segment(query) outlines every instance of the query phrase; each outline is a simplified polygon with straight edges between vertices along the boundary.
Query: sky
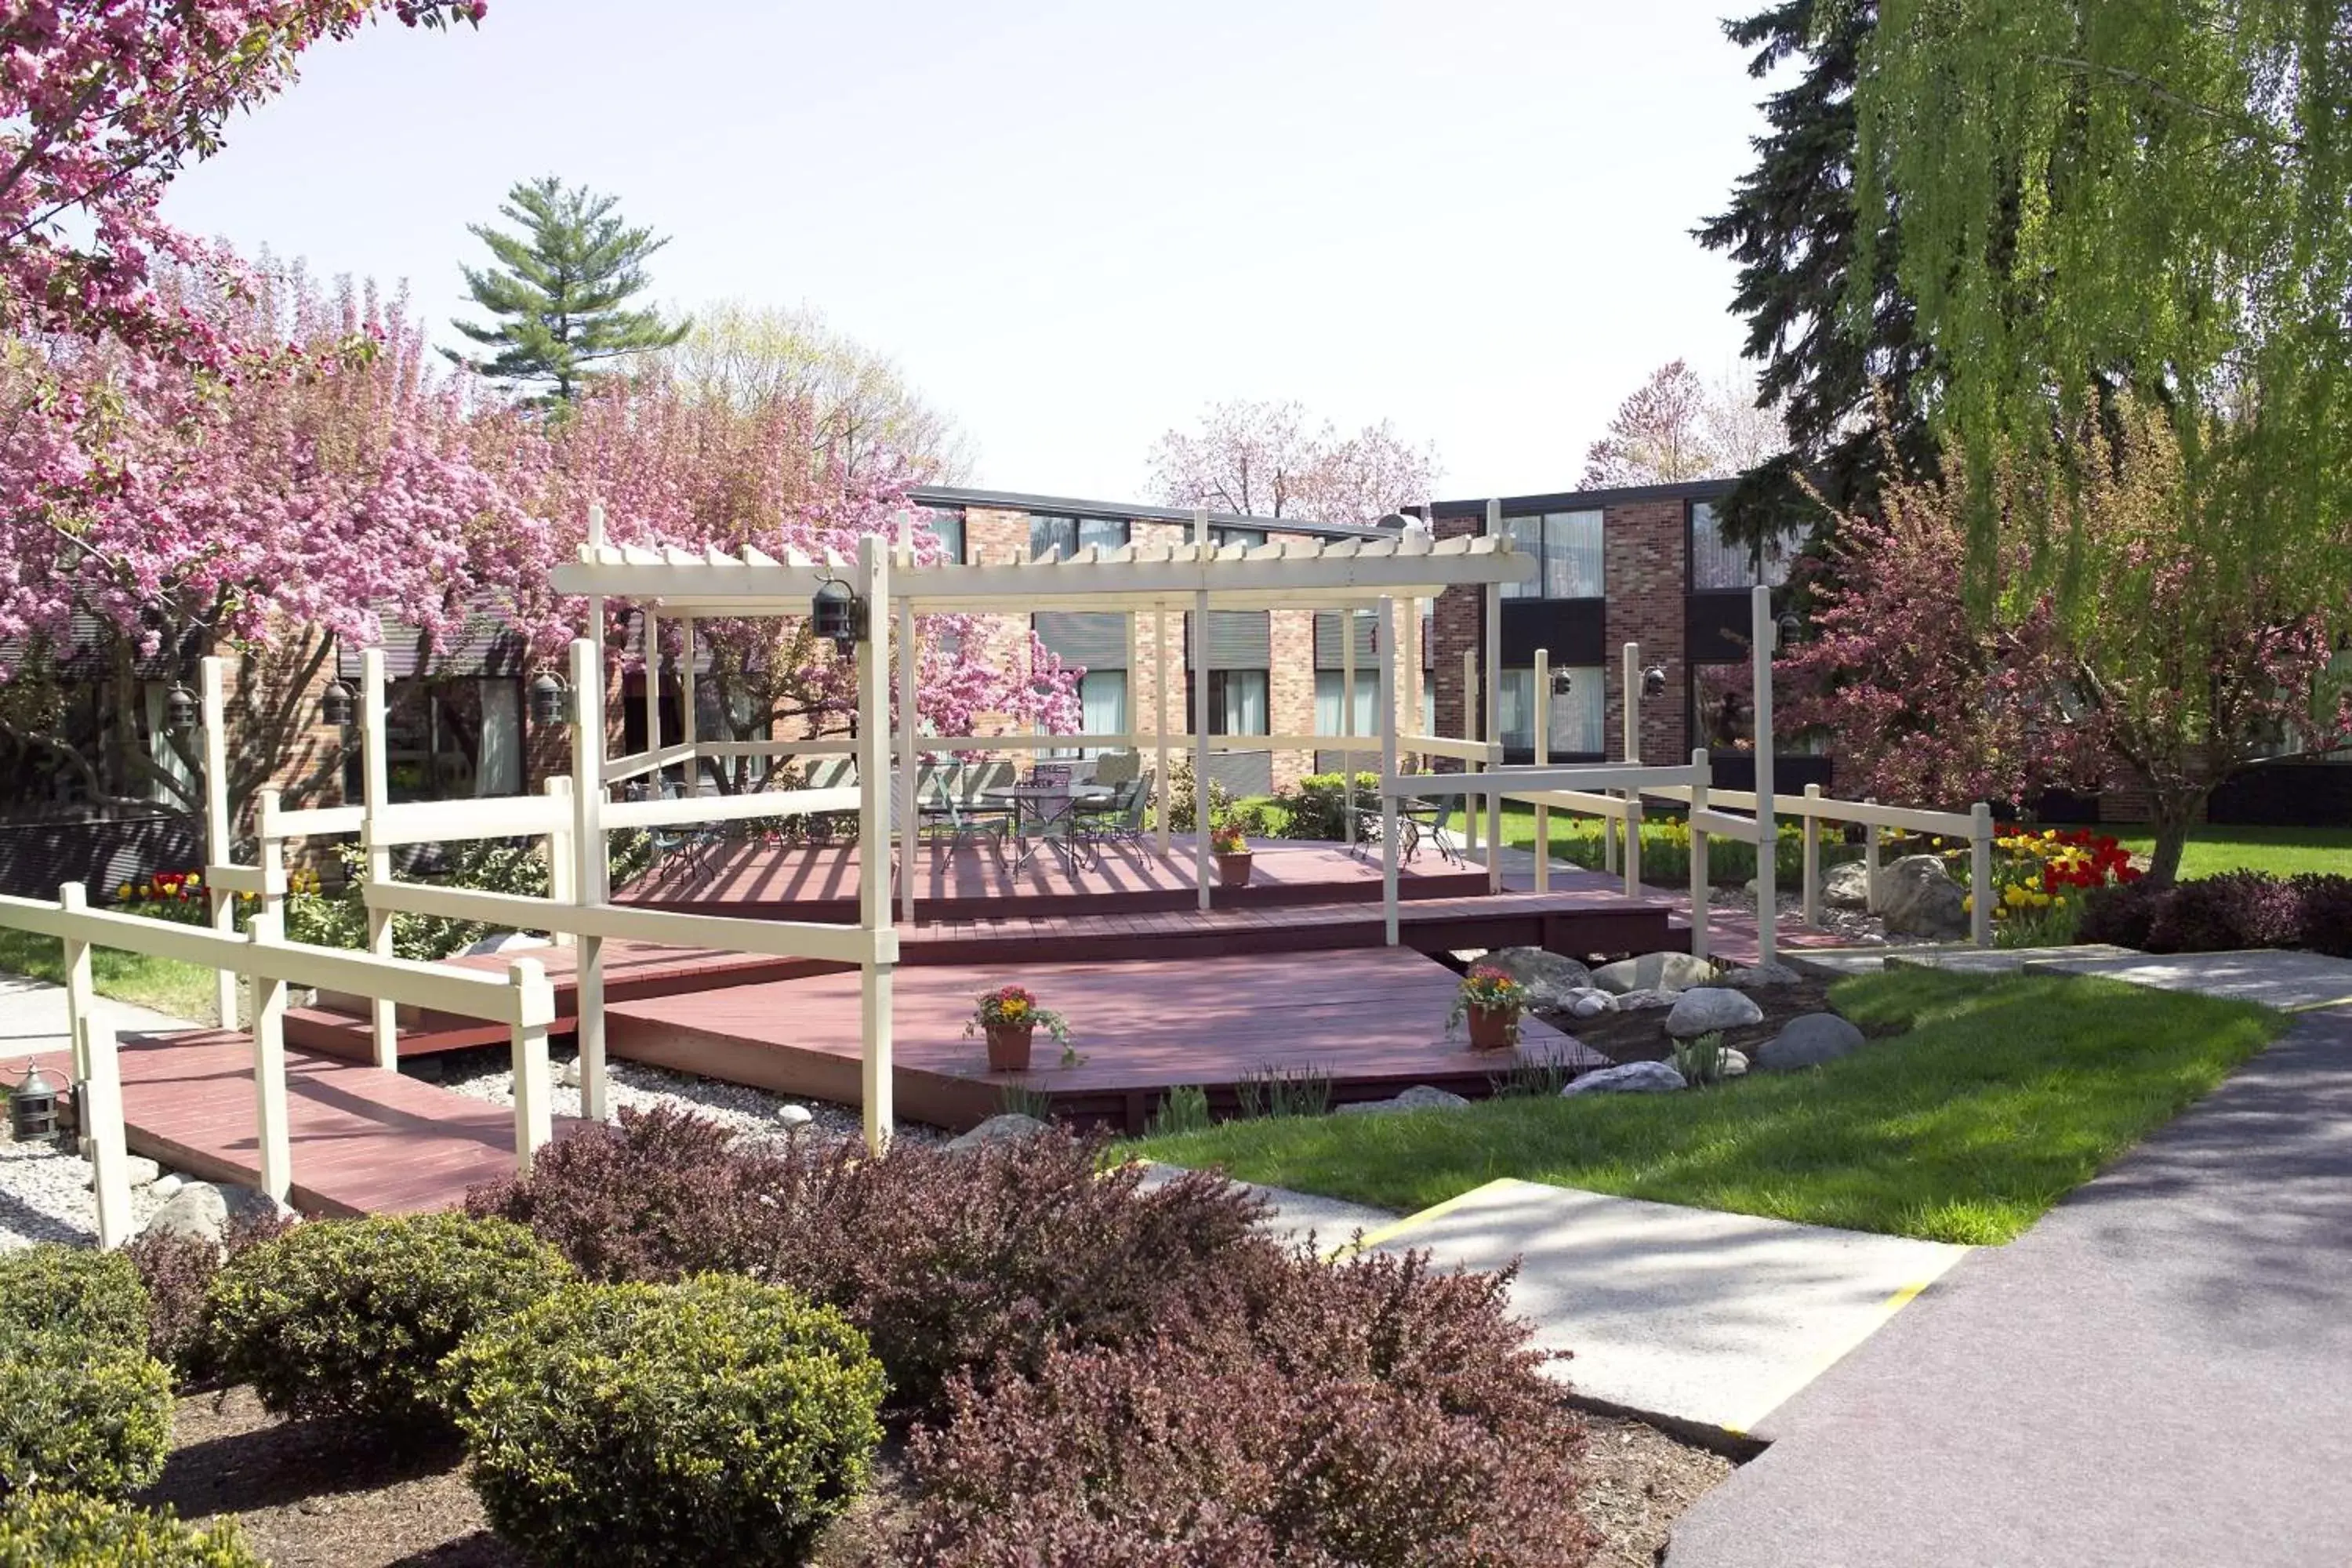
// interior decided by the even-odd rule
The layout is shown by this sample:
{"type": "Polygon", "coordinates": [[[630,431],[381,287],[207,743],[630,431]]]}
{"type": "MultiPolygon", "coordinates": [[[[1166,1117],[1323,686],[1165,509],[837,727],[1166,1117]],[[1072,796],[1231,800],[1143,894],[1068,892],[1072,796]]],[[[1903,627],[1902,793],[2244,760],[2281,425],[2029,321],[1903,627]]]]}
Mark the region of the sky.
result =
{"type": "Polygon", "coordinates": [[[549,172],[616,195],[626,216],[671,238],[650,265],[656,300],[675,312],[722,299],[809,308],[898,366],[970,438],[975,486],[1089,499],[1145,500],[1151,443],[1223,398],[1294,399],[1346,430],[1381,420],[1438,448],[1446,499],[1570,489],[1612,410],[1656,365],[1680,356],[1710,380],[1738,373],[1742,322],[1727,313],[1734,269],[1689,237],[1748,165],[1760,90],[1718,24],[1742,0],[1190,0],[1180,5],[1050,0],[493,0],[481,29],[433,34],[388,23],[311,51],[291,91],[229,126],[226,150],[176,182],[163,211],[182,226],[333,274],[402,282],[441,342],[466,305],[458,265],[488,258],[466,225],[491,221],[509,185],[549,172]]]}

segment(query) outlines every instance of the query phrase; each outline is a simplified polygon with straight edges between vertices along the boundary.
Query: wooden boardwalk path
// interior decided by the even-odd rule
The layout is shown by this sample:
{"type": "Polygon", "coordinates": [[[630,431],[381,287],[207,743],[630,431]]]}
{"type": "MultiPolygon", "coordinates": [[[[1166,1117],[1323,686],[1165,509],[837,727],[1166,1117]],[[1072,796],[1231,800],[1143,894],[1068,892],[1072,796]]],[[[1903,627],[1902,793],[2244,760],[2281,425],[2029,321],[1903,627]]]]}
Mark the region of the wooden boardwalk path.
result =
{"type": "MultiPolygon", "coordinates": [[[[968,1127],[1003,1109],[1008,1086],[1050,1096],[1057,1115],[1140,1131],[1170,1085],[1200,1085],[1221,1114],[1234,1110],[1244,1079],[1266,1070],[1313,1071],[1330,1079],[1334,1103],[1382,1098],[1421,1082],[1476,1097],[1513,1063],[1513,1054],[1475,1052],[1445,1028],[1458,978],[1422,954],[1385,948],[1174,962],[1033,963],[1018,969],[948,965],[899,969],[894,984],[894,1087],[900,1115],[950,1128],[968,1127]],[[1080,1064],[1060,1067],[1060,1047],[1041,1035],[1029,1073],[990,1074],[982,1042],[961,1032],[978,992],[1012,978],[1031,988],[1044,1005],[1069,1016],[1080,1064]]],[[[772,1089],[854,1103],[859,1096],[857,976],[826,974],[608,1005],[606,1047],[614,1056],[772,1089]]],[[[1600,1066],[1604,1059],[1536,1019],[1525,1020],[1519,1057],[1600,1066]]]]}
{"type": "MultiPolygon", "coordinates": [[[[401,1075],[297,1050],[288,1051],[289,1122],[294,1206],[306,1214],[329,1215],[432,1210],[456,1206],[469,1188],[513,1170],[513,1118],[509,1110],[401,1075]]],[[[252,1044],[243,1033],[209,1030],[171,1037],[125,1036],[119,1047],[129,1151],[204,1179],[258,1185],[252,1044]]],[[[68,1054],[50,1051],[37,1058],[60,1078],[71,1077],[68,1054]]],[[[14,1082],[31,1057],[0,1063],[0,1073],[14,1082]]],[[[559,1118],[558,1135],[572,1122],[559,1118]]]]}

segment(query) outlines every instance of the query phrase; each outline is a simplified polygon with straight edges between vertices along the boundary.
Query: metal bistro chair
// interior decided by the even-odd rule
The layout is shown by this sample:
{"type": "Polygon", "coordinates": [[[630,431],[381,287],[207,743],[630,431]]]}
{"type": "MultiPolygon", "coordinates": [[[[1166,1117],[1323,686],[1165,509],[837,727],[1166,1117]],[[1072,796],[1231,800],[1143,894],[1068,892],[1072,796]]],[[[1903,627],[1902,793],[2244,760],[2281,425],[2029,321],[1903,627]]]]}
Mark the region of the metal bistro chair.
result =
{"type": "MultiPolygon", "coordinates": [[[[707,881],[716,874],[715,855],[725,842],[724,831],[714,825],[703,824],[655,827],[647,833],[655,854],[652,870],[659,876],[673,858],[682,859],[698,881],[707,881]]],[[[644,785],[632,785],[628,793],[631,799],[681,799],[683,791],[677,784],[665,784],[656,790],[644,785]]]]}
{"type": "Polygon", "coordinates": [[[949,809],[943,832],[950,846],[977,841],[987,842],[1002,852],[1016,811],[1011,801],[988,798],[982,792],[1012,785],[1018,780],[1013,764],[1003,760],[958,763],[943,791],[949,809]]]}
{"type": "Polygon", "coordinates": [[[1145,826],[1155,774],[1147,769],[1139,775],[1116,784],[1108,797],[1081,803],[1076,809],[1076,826],[1090,846],[1107,842],[1141,843],[1146,836],[1145,826]]]}
{"type": "Polygon", "coordinates": [[[1074,767],[1066,763],[1040,763],[1034,765],[1025,783],[1035,794],[1030,798],[1030,809],[1016,819],[1016,831],[1024,841],[1034,835],[1037,844],[1023,846],[1015,863],[1023,866],[1040,847],[1051,847],[1063,856],[1066,865],[1073,869],[1087,851],[1078,833],[1077,804],[1071,793],[1074,767]]]}
{"type": "Polygon", "coordinates": [[[1399,814],[1402,853],[1407,859],[1414,858],[1424,839],[1434,845],[1446,863],[1458,866],[1467,863],[1450,825],[1450,817],[1458,802],[1466,802],[1467,796],[1449,796],[1416,797],[1411,805],[1402,807],[1399,814]]]}

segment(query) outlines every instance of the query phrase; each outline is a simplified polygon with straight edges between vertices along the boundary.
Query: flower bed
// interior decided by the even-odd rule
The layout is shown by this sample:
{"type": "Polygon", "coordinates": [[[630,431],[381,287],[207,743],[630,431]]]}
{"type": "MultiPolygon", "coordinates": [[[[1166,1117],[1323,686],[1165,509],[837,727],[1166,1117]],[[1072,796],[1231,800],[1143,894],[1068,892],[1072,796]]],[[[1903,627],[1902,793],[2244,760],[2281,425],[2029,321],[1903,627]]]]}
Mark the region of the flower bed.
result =
{"type": "MultiPolygon", "coordinates": [[[[2098,889],[2137,883],[2142,876],[2126,849],[2115,837],[2085,828],[2037,830],[2011,826],[1996,828],[1992,882],[1996,901],[1992,910],[1998,944],[2011,947],[2063,945],[2075,941],[2086,897],[2098,889]]],[[[1970,877],[1971,847],[1946,847],[1937,840],[1938,850],[1950,864],[1954,878],[1966,885],[1970,877]]],[[[1964,907],[1973,910],[1973,892],[1964,901],[1964,907]]]]}

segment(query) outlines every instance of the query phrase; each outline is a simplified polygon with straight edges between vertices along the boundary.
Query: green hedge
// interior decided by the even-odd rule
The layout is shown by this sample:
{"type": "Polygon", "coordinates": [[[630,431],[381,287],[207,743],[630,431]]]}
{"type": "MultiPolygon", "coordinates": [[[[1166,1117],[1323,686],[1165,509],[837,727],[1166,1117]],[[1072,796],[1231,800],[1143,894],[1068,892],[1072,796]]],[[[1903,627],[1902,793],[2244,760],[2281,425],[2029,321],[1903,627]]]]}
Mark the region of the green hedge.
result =
{"type": "Polygon", "coordinates": [[[93,1499],[40,1492],[16,1498],[0,1511],[0,1568],[268,1568],[265,1561],[244,1545],[234,1525],[224,1522],[201,1531],[168,1516],[93,1499]]]}
{"type": "Polygon", "coordinates": [[[62,1490],[116,1498],[152,1482],[162,1472],[170,1434],[173,1397],[169,1369],[141,1348],[129,1348],[79,1332],[18,1333],[0,1352],[0,1491],[62,1490]]]}
{"type": "Polygon", "coordinates": [[[148,1336],[149,1299],[132,1262],[121,1252],[46,1244],[0,1255],[0,1352],[25,1334],[85,1336],[96,1342],[129,1349],[144,1348],[148,1336]]]}
{"type": "Polygon", "coordinates": [[[702,1563],[757,1565],[799,1563],[818,1530],[858,1494],[882,1433],[877,1416],[886,1381],[863,1336],[835,1311],[740,1276],[708,1274],[679,1285],[572,1285],[468,1341],[449,1363],[458,1389],[454,1413],[470,1450],[469,1476],[495,1531],[543,1561],[584,1565],[702,1563]]]}
{"type": "Polygon", "coordinates": [[[352,1415],[399,1431],[441,1427],[448,1380],[442,1363],[467,1335],[536,1302],[573,1276],[560,1254],[522,1227],[505,1221],[445,1214],[311,1222],[234,1257],[213,1281],[207,1299],[208,1334],[222,1373],[231,1381],[249,1382],[273,1413],[352,1415]]]}

